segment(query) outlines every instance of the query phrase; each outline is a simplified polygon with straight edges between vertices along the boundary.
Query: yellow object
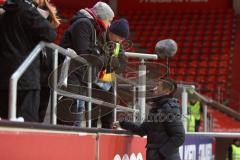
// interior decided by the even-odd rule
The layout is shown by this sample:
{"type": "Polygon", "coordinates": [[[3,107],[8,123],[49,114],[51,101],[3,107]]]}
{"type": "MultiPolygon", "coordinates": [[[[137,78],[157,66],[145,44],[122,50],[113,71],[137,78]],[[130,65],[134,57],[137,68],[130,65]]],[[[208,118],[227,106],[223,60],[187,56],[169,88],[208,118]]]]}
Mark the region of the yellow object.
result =
{"type": "Polygon", "coordinates": [[[190,132],[195,132],[195,117],[193,115],[189,115],[187,121],[187,131],[190,132]]]}
{"type": "MultiPolygon", "coordinates": [[[[106,69],[102,71],[101,72],[99,77],[99,81],[100,80],[104,82],[111,82],[115,80],[116,79],[116,75],[115,72],[107,73],[106,74],[106,69]]],[[[114,48],[112,56],[114,57],[118,57],[118,56],[120,52],[120,44],[118,43],[116,43],[115,50],[114,48]]],[[[111,62],[110,63],[111,65],[111,62]]]]}
{"type": "Polygon", "coordinates": [[[106,70],[103,71],[102,70],[99,78],[99,80],[100,80],[104,82],[111,82],[115,80],[116,78],[115,72],[107,73],[106,74],[106,70]]]}
{"type": "Polygon", "coordinates": [[[232,147],[232,160],[240,160],[240,147],[237,146],[233,144],[231,145],[232,147]]]}
{"type": "Polygon", "coordinates": [[[200,110],[201,104],[200,106],[200,101],[198,101],[193,105],[189,104],[190,114],[194,116],[196,120],[200,120],[201,115],[200,110]]]}
{"type": "Polygon", "coordinates": [[[113,55],[112,56],[118,57],[118,56],[120,52],[120,44],[118,43],[116,43],[116,46],[114,50],[113,51],[113,55]]]}

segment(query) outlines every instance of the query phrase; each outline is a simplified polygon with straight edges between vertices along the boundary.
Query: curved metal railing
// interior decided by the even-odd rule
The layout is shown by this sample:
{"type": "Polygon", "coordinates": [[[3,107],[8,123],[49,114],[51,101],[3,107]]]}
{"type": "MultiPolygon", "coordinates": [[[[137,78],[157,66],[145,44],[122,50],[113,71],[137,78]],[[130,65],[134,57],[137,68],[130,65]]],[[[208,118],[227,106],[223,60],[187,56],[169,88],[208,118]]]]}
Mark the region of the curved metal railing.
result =
{"type": "MultiPolygon", "coordinates": [[[[76,60],[84,64],[90,65],[86,59],[80,57],[76,58],[76,55],[69,51],[53,43],[40,42],[32,51],[29,55],[20,66],[12,75],[10,79],[9,90],[9,120],[13,121],[16,120],[17,96],[17,87],[18,81],[27,69],[44,48],[50,48],[54,50],[53,55],[54,53],[53,68],[54,70],[52,82],[53,84],[53,89],[51,92],[51,123],[55,125],[57,120],[56,113],[57,95],[60,95],[78,99],[88,102],[88,108],[91,108],[91,103],[100,104],[115,109],[114,113],[114,120],[116,120],[116,110],[118,109],[122,111],[132,112],[135,113],[140,111],[136,109],[134,105],[134,109],[123,106],[117,105],[115,101],[114,104],[108,103],[95,98],[91,97],[91,93],[86,96],[74,94],[70,94],[63,91],[57,88],[58,78],[58,74],[57,70],[58,64],[58,53],[76,60]]],[[[158,59],[157,55],[151,54],[136,53],[126,52],[124,56],[137,58],[141,59],[141,63],[139,69],[139,75],[141,75],[139,78],[140,83],[133,87],[137,87],[140,94],[139,99],[138,98],[140,109],[141,115],[141,119],[144,119],[145,113],[145,102],[146,80],[146,67],[144,63],[144,59],[158,59]]],[[[89,68],[88,75],[88,89],[91,92],[92,86],[91,67],[87,67],[89,68]]],[[[116,98],[116,87],[114,87],[114,95],[116,98]]],[[[130,85],[135,85],[134,83],[130,85]]],[[[90,124],[92,123],[87,123],[90,124]]]]}

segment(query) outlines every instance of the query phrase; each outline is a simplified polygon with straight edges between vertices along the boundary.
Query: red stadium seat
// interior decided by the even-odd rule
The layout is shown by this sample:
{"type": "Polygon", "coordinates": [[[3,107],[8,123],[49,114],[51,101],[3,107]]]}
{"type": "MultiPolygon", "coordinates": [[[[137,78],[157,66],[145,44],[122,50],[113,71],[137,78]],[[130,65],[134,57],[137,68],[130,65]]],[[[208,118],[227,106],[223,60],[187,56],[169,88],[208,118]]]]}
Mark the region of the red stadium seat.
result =
{"type": "MultiPolygon", "coordinates": [[[[155,43],[159,40],[170,38],[174,39],[178,44],[179,49],[176,55],[170,60],[170,64],[173,76],[175,78],[179,81],[196,81],[204,88],[209,88],[210,91],[203,92],[211,97],[215,97],[217,85],[225,86],[227,82],[230,60],[231,43],[234,12],[232,9],[226,10],[216,10],[189,10],[167,11],[151,10],[153,11],[129,11],[121,13],[119,17],[125,16],[129,20],[131,31],[131,40],[133,40],[134,44],[140,44],[132,48],[131,51],[146,50],[147,53],[153,53],[155,43]]],[[[60,32],[64,32],[61,29],[60,32]]]]}

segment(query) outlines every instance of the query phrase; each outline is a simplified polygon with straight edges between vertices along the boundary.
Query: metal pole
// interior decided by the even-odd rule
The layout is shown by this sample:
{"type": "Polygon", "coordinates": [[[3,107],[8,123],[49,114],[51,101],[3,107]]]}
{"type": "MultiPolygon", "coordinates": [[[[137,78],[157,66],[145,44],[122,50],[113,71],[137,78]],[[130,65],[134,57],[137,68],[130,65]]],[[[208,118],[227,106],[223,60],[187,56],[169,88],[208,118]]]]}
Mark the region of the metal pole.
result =
{"type": "Polygon", "coordinates": [[[240,137],[240,133],[234,132],[236,133],[231,132],[233,133],[227,132],[189,132],[185,135],[197,136],[212,137],[222,137],[229,138],[233,138],[237,137],[236,138],[240,137]]]}
{"type": "Polygon", "coordinates": [[[56,93],[57,88],[58,74],[58,49],[55,49],[54,52],[53,67],[53,90],[51,92],[51,124],[56,125],[57,123],[57,91],[56,93]]]}
{"type": "Polygon", "coordinates": [[[9,88],[9,103],[8,114],[8,118],[11,122],[12,121],[16,120],[17,110],[17,84],[19,79],[31,64],[35,59],[42,49],[43,48],[43,44],[41,43],[37,45],[30,54],[24,61],[20,66],[12,75],[10,79],[9,88]]]}
{"type": "Polygon", "coordinates": [[[182,118],[185,130],[187,133],[187,118],[186,115],[187,117],[187,113],[188,99],[188,94],[186,90],[186,87],[183,86],[182,97],[182,118]]]}
{"type": "MultiPolygon", "coordinates": [[[[133,86],[133,108],[135,111],[136,107],[136,86],[133,86]]],[[[133,122],[136,122],[136,112],[133,112],[133,122]]]]}
{"type": "Polygon", "coordinates": [[[15,79],[10,79],[9,94],[9,102],[8,117],[9,120],[12,121],[16,120],[16,113],[17,109],[15,108],[17,108],[16,103],[17,105],[17,81],[19,80],[15,79]]]}
{"type": "MultiPolygon", "coordinates": [[[[91,100],[92,96],[92,68],[89,64],[88,71],[88,96],[91,100]]],[[[91,120],[92,122],[91,117],[92,107],[92,103],[90,100],[88,103],[88,128],[91,128],[91,120]]]]}
{"type": "Polygon", "coordinates": [[[155,54],[140,53],[132,52],[126,52],[123,54],[127,57],[137,58],[142,59],[158,59],[158,56],[155,54]]]}
{"type": "Polygon", "coordinates": [[[146,65],[144,63],[144,58],[143,60],[142,58],[141,63],[139,66],[139,76],[138,93],[138,104],[140,108],[140,121],[143,122],[145,118],[145,111],[146,99],[145,95],[146,97],[146,65]]]}
{"type": "Polygon", "coordinates": [[[208,113],[207,109],[207,105],[204,105],[204,132],[207,132],[208,130],[208,124],[207,111],[208,113]]]}
{"type": "MultiPolygon", "coordinates": [[[[117,105],[117,80],[116,78],[113,84],[114,100],[114,105],[117,105]]],[[[114,108],[114,124],[117,120],[117,108],[114,108]]]]}
{"type": "Polygon", "coordinates": [[[87,102],[91,102],[95,104],[102,105],[110,108],[114,108],[113,109],[117,107],[118,110],[120,110],[128,112],[139,112],[139,110],[135,110],[131,108],[125,107],[127,106],[115,105],[113,104],[105,101],[89,97],[90,96],[85,96],[77,94],[76,94],[66,91],[60,89],[59,88],[57,92],[59,96],[60,95],[73,98],[75,99],[79,99],[87,102]]]}

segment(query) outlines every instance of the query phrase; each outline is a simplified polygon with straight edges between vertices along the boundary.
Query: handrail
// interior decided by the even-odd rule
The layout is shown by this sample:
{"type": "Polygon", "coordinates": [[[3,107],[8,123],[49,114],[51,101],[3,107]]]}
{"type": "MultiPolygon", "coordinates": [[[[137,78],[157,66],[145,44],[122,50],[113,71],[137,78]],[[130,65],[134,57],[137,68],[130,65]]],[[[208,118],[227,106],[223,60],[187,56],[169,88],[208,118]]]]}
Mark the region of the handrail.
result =
{"type": "Polygon", "coordinates": [[[8,116],[9,120],[15,120],[16,118],[16,112],[17,94],[17,85],[18,81],[23,74],[30,65],[35,59],[36,57],[44,47],[44,45],[45,44],[41,43],[37,45],[30,54],[20,66],[12,75],[10,79],[9,90],[9,111],[8,116]]]}
{"type": "Polygon", "coordinates": [[[128,57],[134,58],[145,59],[151,59],[155,60],[158,59],[158,56],[155,54],[139,53],[131,52],[125,52],[125,56],[128,57]]]}
{"type": "Polygon", "coordinates": [[[238,120],[240,120],[240,113],[239,113],[232,109],[220,103],[205,96],[201,94],[194,90],[193,89],[193,93],[197,96],[204,102],[209,105],[231,116],[238,120]]]}
{"type": "MultiPolygon", "coordinates": [[[[132,135],[132,132],[130,132],[126,130],[106,129],[102,128],[84,128],[62,125],[54,125],[35,123],[29,123],[31,122],[21,123],[9,121],[3,121],[5,120],[1,121],[0,122],[0,130],[12,129],[14,130],[15,128],[23,130],[31,130],[38,131],[40,132],[41,130],[47,132],[59,131],[63,133],[66,132],[66,133],[73,132],[71,133],[75,132],[80,133],[78,132],[96,133],[100,133],[119,134],[125,134],[132,135]]],[[[219,138],[236,138],[240,137],[240,133],[234,132],[186,132],[186,135],[191,136],[214,137],[219,138]]]]}
{"type": "Polygon", "coordinates": [[[53,49],[56,50],[63,55],[67,56],[71,58],[74,58],[78,61],[88,64],[88,62],[84,59],[80,57],[78,59],[77,57],[77,60],[75,55],[71,54],[72,53],[63,48],[57,45],[52,43],[40,42],[32,51],[29,55],[19,67],[12,75],[10,78],[9,91],[9,112],[8,117],[9,115],[9,120],[15,120],[16,118],[16,113],[17,95],[17,85],[18,81],[23,74],[35,59],[41,52],[44,47],[48,47],[53,49]]]}
{"type": "MultiPolygon", "coordinates": [[[[70,58],[85,64],[89,64],[88,61],[83,58],[79,57],[76,58],[76,55],[72,53],[72,52],[61,47],[53,43],[40,42],[32,51],[29,55],[20,66],[12,75],[10,79],[9,90],[9,120],[12,121],[16,120],[16,116],[17,92],[17,85],[18,81],[23,74],[35,59],[41,52],[43,48],[47,47],[53,49],[54,51],[54,69],[57,69],[57,54],[59,53],[70,58]]],[[[56,99],[57,94],[63,95],[69,97],[80,99],[87,101],[90,103],[94,103],[103,105],[107,106],[111,108],[115,108],[123,110],[130,112],[137,112],[140,110],[134,109],[133,109],[118,105],[105,102],[99,100],[91,97],[88,97],[80,95],[70,94],[65,92],[58,89],[57,90],[56,84],[53,84],[54,88],[53,95],[51,95],[52,100],[51,102],[53,106],[51,107],[55,107],[57,98],[56,99]]],[[[135,53],[134,56],[138,56],[138,58],[143,58],[152,59],[156,58],[156,54],[155,56],[151,55],[139,54],[135,53]]],[[[54,83],[57,83],[57,74],[54,74],[54,83]]],[[[56,124],[56,116],[54,116],[52,122],[54,124],[56,124]]],[[[53,115],[56,111],[56,108],[52,108],[53,115]]]]}
{"type": "Polygon", "coordinates": [[[212,137],[220,137],[231,138],[240,137],[240,133],[234,132],[188,132],[185,134],[192,136],[197,136],[212,137]]]}
{"type": "Polygon", "coordinates": [[[60,95],[73,98],[75,99],[79,99],[87,102],[91,102],[99,105],[103,105],[110,108],[114,109],[115,108],[123,110],[130,112],[139,112],[138,110],[125,107],[120,105],[116,105],[108,102],[106,102],[102,100],[97,99],[90,97],[76,94],[67,92],[67,91],[57,89],[57,93],[60,95]]]}

